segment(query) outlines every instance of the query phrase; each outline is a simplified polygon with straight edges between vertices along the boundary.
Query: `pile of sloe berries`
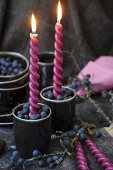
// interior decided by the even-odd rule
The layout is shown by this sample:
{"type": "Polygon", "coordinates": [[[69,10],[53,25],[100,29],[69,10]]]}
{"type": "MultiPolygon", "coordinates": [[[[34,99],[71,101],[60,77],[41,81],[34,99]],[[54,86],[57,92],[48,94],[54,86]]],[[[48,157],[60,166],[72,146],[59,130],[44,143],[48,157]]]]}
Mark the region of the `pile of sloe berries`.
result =
{"type": "Polygon", "coordinates": [[[86,86],[90,84],[89,78],[90,80],[90,74],[88,74],[85,76],[84,77],[82,81],[79,80],[75,77],[69,77],[68,84],[68,86],[76,91],[77,91],[78,88],[82,86],[86,85],[86,86]]]}
{"type": "Polygon", "coordinates": [[[6,165],[7,170],[8,169],[12,168],[15,164],[19,165],[23,164],[25,160],[23,158],[19,157],[19,152],[18,151],[14,151],[12,154],[11,158],[10,156],[10,160],[6,165]]]}
{"type": "Polygon", "coordinates": [[[20,74],[24,69],[22,63],[17,60],[11,58],[11,57],[8,57],[4,58],[0,58],[0,75],[5,76],[12,76],[18,74],[20,74]]]}
{"type": "MultiPolygon", "coordinates": [[[[80,141],[84,141],[85,140],[87,135],[86,136],[86,131],[84,127],[80,127],[80,126],[81,125],[75,124],[73,128],[73,130],[77,133],[78,131],[79,135],[79,139],[80,141]]],[[[94,133],[94,137],[98,138],[101,137],[101,132],[98,130],[97,129],[94,133]]]]}
{"type": "MultiPolygon", "coordinates": [[[[41,167],[47,166],[51,169],[52,169],[54,168],[56,164],[55,161],[57,161],[61,158],[59,156],[55,155],[50,156],[46,157],[43,157],[43,154],[41,157],[43,158],[39,158],[37,161],[38,166],[41,167]]],[[[19,156],[19,152],[18,151],[14,151],[11,157],[10,156],[10,161],[6,164],[6,168],[9,169],[16,165],[21,165],[27,162],[26,161],[26,160],[22,158],[19,156]]],[[[39,151],[38,150],[34,150],[33,153],[33,159],[34,157],[36,161],[36,157],[37,158],[41,155],[39,151]]]]}
{"type": "MultiPolygon", "coordinates": [[[[73,91],[67,88],[63,87],[62,88],[62,94],[57,96],[57,100],[64,100],[72,98],[74,95],[73,91]]],[[[55,100],[54,98],[52,89],[50,90],[48,90],[44,92],[43,92],[42,96],[43,94],[43,97],[50,99],[55,100]]]]}
{"type": "Polygon", "coordinates": [[[17,116],[22,119],[31,120],[36,120],[47,117],[49,113],[49,108],[46,106],[40,106],[40,108],[38,112],[40,113],[36,114],[32,114],[29,118],[29,104],[24,104],[21,110],[17,111],[17,116]]]}

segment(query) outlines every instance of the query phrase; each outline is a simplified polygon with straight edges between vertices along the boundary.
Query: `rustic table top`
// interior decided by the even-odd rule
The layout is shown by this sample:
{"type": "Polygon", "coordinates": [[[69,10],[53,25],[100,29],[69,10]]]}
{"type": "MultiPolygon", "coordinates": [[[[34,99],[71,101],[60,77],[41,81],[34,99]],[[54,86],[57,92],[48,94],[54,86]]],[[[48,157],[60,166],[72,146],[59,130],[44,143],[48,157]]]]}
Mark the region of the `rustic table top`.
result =
{"type": "MultiPolygon", "coordinates": [[[[97,119],[97,114],[95,109],[92,105],[85,101],[83,101],[81,102],[76,104],[76,113],[77,117],[78,117],[85,121],[96,124],[97,127],[101,129],[100,130],[102,133],[102,137],[98,138],[92,138],[92,139],[103,152],[113,163],[113,150],[112,152],[113,146],[113,139],[107,132],[103,126],[103,125],[100,124],[97,119]]],[[[14,127],[7,126],[9,127],[1,126],[0,129],[0,138],[4,139],[6,142],[6,148],[4,152],[0,155],[0,164],[6,164],[9,160],[11,153],[11,151],[7,150],[8,146],[13,145],[14,145],[13,128],[14,127]]],[[[53,169],[58,170],[63,170],[67,169],[72,170],[78,169],[77,166],[77,162],[76,157],[73,159],[66,157],[62,163],[58,166],[53,169]]],[[[87,157],[89,169],[94,170],[101,170],[103,169],[101,166],[91,154],[87,147],[83,144],[83,149],[84,147],[85,154],[87,157]]],[[[99,95],[93,97],[96,102],[102,107],[105,112],[111,116],[112,116],[111,109],[111,105],[109,104],[107,99],[102,99],[99,95]]],[[[57,150],[57,151],[61,149],[60,144],[59,146],[59,141],[55,140],[52,140],[50,143],[50,152],[53,152],[57,150]]],[[[32,163],[34,164],[29,164],[26,166],[26,170],[32,170],[39,169],[37,170],[44,169],[48,169],[47,167],[41,168],[40,169],[36,163],[32,163]]],[[[15,167],[14,170],[22,169],[22,167],[15,167]]]]}

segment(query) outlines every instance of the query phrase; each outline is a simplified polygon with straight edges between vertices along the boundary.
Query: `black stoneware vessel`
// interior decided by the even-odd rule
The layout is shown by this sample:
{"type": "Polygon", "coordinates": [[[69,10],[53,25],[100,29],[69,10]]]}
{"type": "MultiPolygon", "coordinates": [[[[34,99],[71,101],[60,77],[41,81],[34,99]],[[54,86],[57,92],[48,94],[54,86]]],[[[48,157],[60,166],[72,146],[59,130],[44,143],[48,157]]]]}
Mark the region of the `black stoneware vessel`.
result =
{"type": "MultiPolygon", "coordinates": [[[[49,107],[49,111],[50,111],[48,116],[42,119],[34,120],[29,120],[21,119],[16,116],[17,111],[21,110],[23,105],[24,104],[19,104],[21,105],[16,106],[13,111],[14,132],[14,136],[17,150],[18,150],[21,157],[24,158],[31,158],[33,150],[37,149],[42,152],[44,152],[49,141],[51,134],[51,110],[49,107]]],[[[39,102],[39,105],[43,105],[45,104],[40,104],[39,102]]],[[[46,107],[48,107],[47,105],[46,107]]]]}
{"type": "Polygon", "coordinates": [[[19,53],[15,52],[10,52],[2,51],[4,52],[0,52],[0,58],[5,58],[10,57],[12,59],[17,60],[21,63],[22,63],[24,70],[20,73],[15,75],[5,76],[0,75],[0,82],[9,81],[14,80],[20,77],[21,77],[27,73],[29,69],[29,62],[27,58],[23,55],[19,53]]]}
{"type": "MultiPolygon", "coordinates": [[[[27,83],[21,86],[13,88],[0,88],[0,116],[1,114],[5,115],[9,113],[12,113],[12,108],[13,108],[19,103],[27,102],[28,100],[28,81],[27,83]]],[[[12,121],[12,116],[3,116],[5,117],[0,117],[0,122],[8,122],[12,121]]]]}
{"type": "Polygon", "coordinates": [[[39,75],[41,75],[39,80],[39,84],[40,84],[39,90],[41,90],[46,87],[49,86],[51,86],[53,81],[53,65],[54,53],[52,52],[47,52],[43,53],[39,53],[38,55],[39,59],[38,66],[39,64],[39,75]]]}
{"type": "Polygon", "coordinates": [[[53,86],[49,86],[51,87],[47,87],[42,90],[40,94],[42,103],[46,104],[47,105],[51,108],[52,112],[52,125],[53,129],[59,131],[57,130],[65,131],[69,130],[69,129],[72,125],[73,124],[73,120],[75,112],[75,91],[72,89],[68,87],[63,86],[63,88],[66,88],[71,90],[73,94],[73,97],[68,99],[62,100],[54,100],[43,97],[43,92],[47,92],[45,91],[53,89],[53,86]]]}

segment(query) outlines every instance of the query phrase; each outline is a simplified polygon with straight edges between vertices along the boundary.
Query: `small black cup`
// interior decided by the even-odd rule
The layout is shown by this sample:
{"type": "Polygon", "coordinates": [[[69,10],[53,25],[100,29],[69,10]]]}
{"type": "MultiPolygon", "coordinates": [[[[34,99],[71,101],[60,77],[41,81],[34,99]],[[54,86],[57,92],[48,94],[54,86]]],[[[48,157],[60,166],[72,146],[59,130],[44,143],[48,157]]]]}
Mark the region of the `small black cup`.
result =
{"type": "Polygon", "coordinates": [[[39,66],[39,75],[41,75],[39,79],[39,85],[40,83],[39,90],[41,90],[46,87],[49,86],[51,86],[53,81],[53,65],[54,53],[52,52],[46,52],[44,53],[40,53],[38,54],[39,60],[38,64],[39,66]]]}
{"type": "MultiPolygon", "coordinates": [[[[29,120],[21,119],[16,116],[17,111],[21,110],[23,105],[24,104],[19,104],[21,105],[16,106],[13,111],[13,115],[14,129],[14,136],[17,150],[19,151],[20,156],[26,159],[27,158],[31,158],[33,150],[37,149],[42,152],[45,150],[50,138],[51,132],[51,109],[47,106],[45,107],[48,107],[50,112],[48,116],[42,119],[34,120],[29,120]]],[[[39,103],[39,105],[45,105],[40,103],[39,103]]]]}
{"type": "Polygon", "coordinates": [[[51,108],[52,112],[52,125],[53,129],[59,131],[57,130],[65,131],[69,130],[73,123],[73,119],[75,112],[75,91],[72,89],[68,87],[63,86],[63,88],[66,88],[72,91],[73,95],[73,97],[68,99],[62,100],[54,100],[46,98],[42,94],[48,90],[54,89],[53,88],[53,86],[49,86],[51,87],[47,87],[42,90],[40,94],[42,100],[42,104],[43,103],[47,105],[51,108]]]}

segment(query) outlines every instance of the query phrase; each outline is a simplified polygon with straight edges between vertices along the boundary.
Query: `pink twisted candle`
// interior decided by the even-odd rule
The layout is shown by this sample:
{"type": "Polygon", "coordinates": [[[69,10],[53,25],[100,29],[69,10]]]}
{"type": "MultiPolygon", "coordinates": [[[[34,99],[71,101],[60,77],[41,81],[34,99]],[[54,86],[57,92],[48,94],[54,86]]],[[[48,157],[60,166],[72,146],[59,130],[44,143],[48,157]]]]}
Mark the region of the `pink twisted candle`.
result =
{"type": "Polygon", "coordinates": [[[105,170],[113,170],[113,164],[111,162],[102,152],[96,145],[95,142],[94,144],[88,136],[87,139],[85,141],[86,144],[91,151],[91,152],[95,157],[96,159],[97,157],[97,160],[101,165],[104,169],[105,167],[105,170]]]}
{"type": "Polygon", "coordinates": [[[53,82],[53,94],[56,99],[58,95],[62,93],[62,88],[61,90],[62,86],[62,81],[63,77],[62,74],[63,70],[62,66],[63,60],[62,61],[61,57],[63,54],[62,50],[60,49],[64,46],[63,45],[61,41],[62,37],[63,38],[62,32],[61,34],[62,29],[62,25],[61,24],[57,22],[55,26],[55,32],[56,30],[55,37],[55,42],[54,46],[55,48],[54,57],[55,55],[54,62],[54,66],[53,73],[54,71],[53,82]]]}
{"type": "Polygon", "coordinates": [[[37,114],[40,107],[37,103],[39,102],[39,98],[38,97],[40,93],[38,89],[39,85],[38,81],[39,77],[40,77],[38,73],[37,73],[39,69],[39,65],[38,67],[37,63],[39,60],[38,56],[37,58],[38,51],[37,47],[38,43],[38,40],[36,39],[38,35],[39,34],[34,34],[30,33],[30,39],[31,37],[30,42],[30,77],[29,75],[30,80],[29,85],[30,91],[29,96],[30,94],[29,101],[30,105],[29,110],[29,115],[33,114],[37,114]]]}
{"type": "Polygon", "coordinates": [[[80,142],[78,140],[75,146],[76,154],[77,154],[78,168],[80,170],[89,170],[86,159],[84,155],[84,151],[83,150],[80,142]]]}

